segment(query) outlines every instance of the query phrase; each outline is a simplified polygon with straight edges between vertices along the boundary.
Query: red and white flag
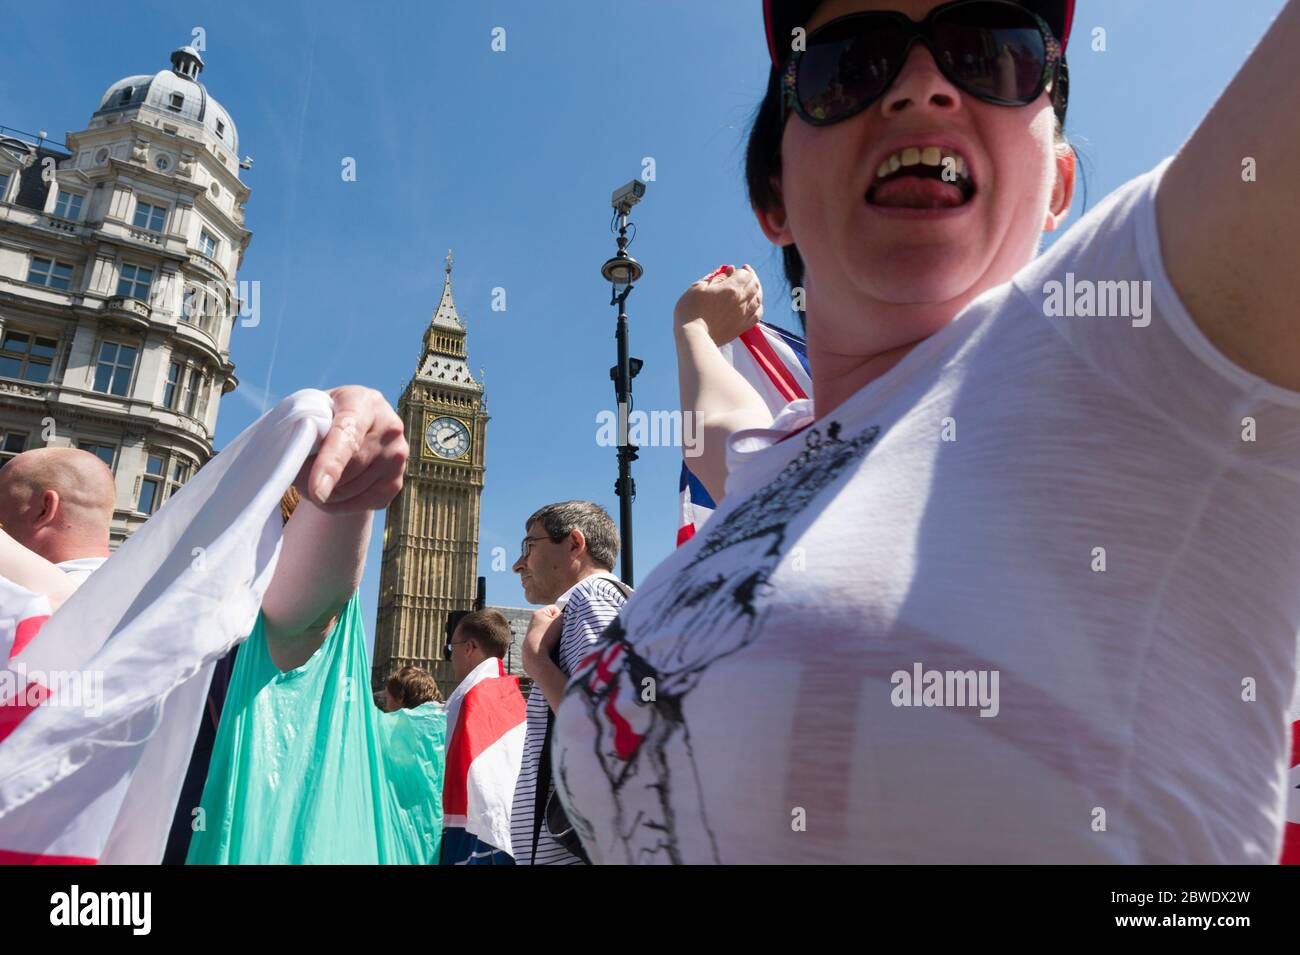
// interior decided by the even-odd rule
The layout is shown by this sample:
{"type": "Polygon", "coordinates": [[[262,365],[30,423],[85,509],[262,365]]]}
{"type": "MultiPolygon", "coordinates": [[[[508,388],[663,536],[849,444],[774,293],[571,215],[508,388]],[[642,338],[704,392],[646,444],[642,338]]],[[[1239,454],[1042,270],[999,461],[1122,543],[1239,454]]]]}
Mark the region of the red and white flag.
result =
{"type": "Polygon", "coordinates": [[[1292,746],[1288,779],[1288,795],[1287,814],[1284,830],[1284,840],[1281,860],[1282,864],[1300,865],[1300,719],[1291,725],[1292,739],[1292,746]]]}
{"type": "Polygon", "coordinates": [[[286,398],[211,460],[47,620],[48,604],[5,581],[0,588],[0,700],[0,863],[160,863],[206,696],[212,664],[251,631],[278,556],[281,537],[280,498],[329,427],[332,411],[328,395],[304,390],[286,398]]]}
{"type": "MultiPolygon", "coordinates": [[[[1288,798],[1281,859],[1282,864],[1300,865],[1300,683],[1298,683],[1290,712],[1291,743],[1290,768],[1287,781],[1288,798]]],[[[1300,664],[1300,648],[1298,648],[1298,664],[1300,664]]]]}
{"type": "Polygon", "coordinates": [[[521,768],[526,730],[526,708],[517,677],[506,675],[501,659],[493,657],[477,665],[453,692],[447,704],[448,740],[443,794],[444,862],[451,864],[468,862],[485,847],[513,854],[510,839],[510,817],[516,783],[521,768]]]}
{"type": "MultiPolygon", "coordinates": [[[[790,402],[811,396],[811,381],[804,341],[793,333],[761,321],[740,335],[736,341],[721,346],[720,351],[762,397],[774,417],[790,402]]],[[[679,485],[681,516],[677,536],[678,547],[691,539],[712,513],[716,506],[709,493],[684,460],[679,485]]]]}

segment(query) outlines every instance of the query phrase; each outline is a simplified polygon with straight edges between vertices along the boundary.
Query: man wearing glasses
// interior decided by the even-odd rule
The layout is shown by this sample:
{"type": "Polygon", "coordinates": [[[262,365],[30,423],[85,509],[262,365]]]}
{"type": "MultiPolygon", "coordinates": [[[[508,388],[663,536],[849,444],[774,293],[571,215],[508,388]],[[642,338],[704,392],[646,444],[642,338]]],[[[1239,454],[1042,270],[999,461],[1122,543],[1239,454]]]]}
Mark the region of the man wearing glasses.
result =
{"type": "Polygon", "coordinates": [[[527,701],[527,728],[522,765],[515,791],[511,819],[511,840],[516,864],[576,864],[581,859],[551,837],[538,812],[552,791],[550,776],[543,783],[547,791],[538,794],[539,771],[552,713],[559,706],[570,674],[618,614],[625,599],[626,588],[611,571],[620,545],[617,529],[606,511],[590,501],[568,501],[545,506],[528,518],[520,555],[513,568],[520,576],[527,601],[545,606],[535,612],[523,649],[523,667],[534,682],[527,701]]]}

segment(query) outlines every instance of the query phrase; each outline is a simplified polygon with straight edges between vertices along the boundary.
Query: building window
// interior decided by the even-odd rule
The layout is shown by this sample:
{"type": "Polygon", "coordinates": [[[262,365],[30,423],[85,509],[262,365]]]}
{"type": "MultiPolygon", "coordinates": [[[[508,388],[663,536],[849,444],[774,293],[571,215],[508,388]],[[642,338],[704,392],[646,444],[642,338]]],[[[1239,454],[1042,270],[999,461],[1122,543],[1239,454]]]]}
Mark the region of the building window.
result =
{"type": "Polygon", "coordinates": [[[6,173],[0,173],[0,201],[6,201],[7,193],[10,180],[10,174],[6,173]]]}
{"type": "Polygon", "coordinates": [[[22,453],[26,448],[27,434],[4,431],[0,433],[0,468],[18,454],[22,453]]]}
{"type": "Polygon", "coordinates": [[[183,401],[185,414],[193,416],[197,405],[197,400],[201,386],[201,373],[197,367],[192,367],[187,378],[183,401]]]}
{"type": "Polygon", "coordinates": [[[200,399],[196,417],[201,421],[205,421],[212,381],[205,375],[203,378],[200,391],[200,399]]]}
{"type": "Polygon", "coordinates": [[[147,455],[146,475],[142,480],[137,505],[137,511],[146,514],[152,514],[162,501],[163,479],[165,472],[165,461],[161,454],[151,453],[147,455]]]}
{"type": "Polygon", "coordinates": [[[0,345],[0,376],[43,383],[49,381],[51,368],[58,343],[56,339],[30,335],[19,331],[7,330],[0,345]]]}
{"type": "Polygon", "coordinates": [[[206,330],[215,338],[221,325],[222,318],[229,313],[230,304],[229,297],[229,290],[218,288],[213,298],[208,312],[206,330]]]}
{"type": "Polygon", "coordinates": [[[77,193],[60,191],[55,205],[54,214],[59,217],[72,220],[79,220],[84,197],[77,193]]]}
{"type": "Polygon", "coordinates": [[[135,346],[106,341],[102,344],[95,374],[94,391],[119,396],[127,395],[135,364],[137,350],[135,346]]]}
{"type": "Polygon", "coordinates": [[[182,366],[179,362],[173,361],[169,365],[165,387],[163,405],[169,409],[174,409],[179,380],[182,373],[182,366]]]}
{"type": "Polygon", "coordinates": [[[223,137],[225,128],[223,120],[217,119],[216,122],[216,132],[219,137],[223,137]]]}
{"type": "Polygon", "coordinates": [[[218,288],[189,286],[184,294],[181,320],[205,331],[212,333],[216,320],[220,318],[221,298],[222,293],[218,288]]]}
{"type": "Polygon", "coordinates": [[[165,494],[168,498],[182,487],[193,473],[193,465],[178,456],[173,461],[165,494]]]}
{"type": "Polygon", "coordinates": [[[58,289],[65,290],[70,289],[73,268],[72,264],[39,257],[33,257],[30,267],[27,282],[58,289]]]}
{"type": "Polygon", "coordinates": [[[202,229],[200,236],[200,250],[206,255],[210,257],[215,257],[218,246],[218,240],[210,233],[206,229],[202,229]]]}
{"type": "Polygon", "coordinates": [[[119,103],[121,104],[125,104],[129,102],[135,89],[131,86],[127,86],[121,91],[119,103]]]}
{"type": "Polygon", "coordinates": [[[141,201],[137,203],[133,223],[135,227],[157,232],[161,232],[164,226],[167,210],[167,206],[155,205],[141,201]]]}
{"type": "Polygon", "coordinates": [[[216,288],[190,287],[185,294],[182,320],[203,330],[211,333],[215,319],[219,317],[220,302],[218,297],[221,293],[216,288]]]}
{"type": "Polygon", "coordinates": [[[88,442],[78,442],[78,447],[97,456],[108,466],[110,470],[115,472],[116,456],[117,447],[111,444],[88,442]]]}
{"type": "Polygon", "coordinates": [[[169,108],[174,111],[179,111],[182,109],[184,102],[184,95],[180,93],[172,93],[170,97],[169,108]]]}
{"type": "Polygon", "coordinates": [[[200,294],[197,288],[189,287],[185,291],[183,297],[183,304],[181,316],[182,321],[193,324],[196,316],[200,307],[200,294]]]}
{"type": "Polygon", "coordinates": [[[147,301],[152,280],[152,270],[147,268],[129,264],[123,264],[117,290],[117,295],[134,298],[143,301],[147,301]]]}
{"type": "Polygon", "coordinates": [[[153,514],[161,504],[175,493],[193,476],[195,469],[194,464],[179,454],[170,457],[164,452],[152,452],[147,455],[146,472],[142,479],[136,510],[145,514],[153,514]]]}

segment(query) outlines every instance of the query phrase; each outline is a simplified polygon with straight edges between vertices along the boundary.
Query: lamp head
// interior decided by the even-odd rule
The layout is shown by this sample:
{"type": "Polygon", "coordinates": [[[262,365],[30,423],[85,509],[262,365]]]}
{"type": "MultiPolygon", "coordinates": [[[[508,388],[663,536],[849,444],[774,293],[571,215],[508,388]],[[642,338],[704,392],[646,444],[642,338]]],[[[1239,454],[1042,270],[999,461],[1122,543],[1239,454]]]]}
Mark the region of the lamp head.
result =
{"type": "Polygon", "coordinates": [[[607,260],[601,267],[601,275],[613,285],[616,292],[620,292],[640,279],[644,273],[644,269],[638,261],[626,254],[621,254],[607,260]]]}

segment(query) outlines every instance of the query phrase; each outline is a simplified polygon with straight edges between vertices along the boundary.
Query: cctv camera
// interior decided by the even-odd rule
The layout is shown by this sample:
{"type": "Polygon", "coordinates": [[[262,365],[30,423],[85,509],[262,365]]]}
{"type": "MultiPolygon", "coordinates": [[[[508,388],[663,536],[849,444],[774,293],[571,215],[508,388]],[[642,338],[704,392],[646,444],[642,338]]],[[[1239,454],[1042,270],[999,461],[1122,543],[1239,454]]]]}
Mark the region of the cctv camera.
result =
{"type": "Polygon", "coordinates": [[[612,208],[621,214],[626,215],[634,205],[638,203],[645,193],[645,183],[640,180],[635,179],[612,192],[612,208]]]}

